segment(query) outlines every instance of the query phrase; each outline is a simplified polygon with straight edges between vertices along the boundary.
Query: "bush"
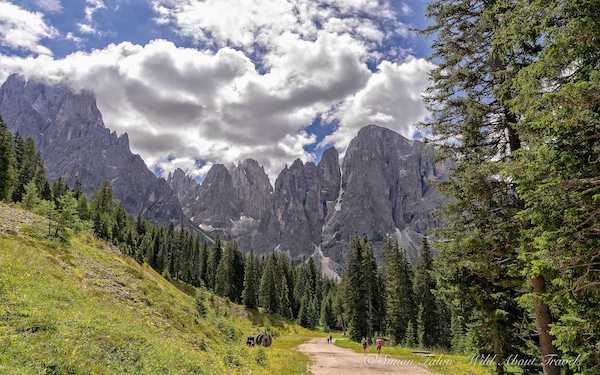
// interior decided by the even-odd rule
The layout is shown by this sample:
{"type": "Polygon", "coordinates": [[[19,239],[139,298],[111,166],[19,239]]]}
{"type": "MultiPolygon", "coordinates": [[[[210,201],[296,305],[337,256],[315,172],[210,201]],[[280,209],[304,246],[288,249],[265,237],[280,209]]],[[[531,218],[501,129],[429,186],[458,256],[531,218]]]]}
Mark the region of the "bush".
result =
{"type": "Polygon", "coordinates": [[[241,364],[240,359],[238,354],[232,351],[228,351],[223,358],[224,363],[226,367],[232,368],[236,368],[241,366],[241,364]]]}
{"type": "Polygon", "coordinates": [[[199,316],[201,317],[205,317],[207,313],[207,309],[204,298],[204,295],[200,293],[199,292],[196,296],[196,310],[199,316]]]}

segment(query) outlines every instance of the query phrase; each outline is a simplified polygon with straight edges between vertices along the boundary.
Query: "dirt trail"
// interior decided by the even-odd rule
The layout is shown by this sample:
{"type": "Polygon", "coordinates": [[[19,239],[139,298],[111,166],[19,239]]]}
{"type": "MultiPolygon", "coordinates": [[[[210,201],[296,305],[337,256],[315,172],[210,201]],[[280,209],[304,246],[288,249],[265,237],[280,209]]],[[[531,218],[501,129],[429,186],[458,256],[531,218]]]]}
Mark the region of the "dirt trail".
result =
{"type": "Polygon", "coordinates": [[[351,350],[338,347],[332,344],[328,344],[326,338],[315,338],[299,346],[298,350],[309,355],[313,363],[310,368],[311,373],[315,375],[341,375],[350,374],[371,375],[386,374],[409,375],[433,375],[433,373],[428,371],[423,368],[413,364],[404,362],[400,360],[387,357],[383,354],[379,356],[372,354],[366,354],[357,353],[351,350]]]}

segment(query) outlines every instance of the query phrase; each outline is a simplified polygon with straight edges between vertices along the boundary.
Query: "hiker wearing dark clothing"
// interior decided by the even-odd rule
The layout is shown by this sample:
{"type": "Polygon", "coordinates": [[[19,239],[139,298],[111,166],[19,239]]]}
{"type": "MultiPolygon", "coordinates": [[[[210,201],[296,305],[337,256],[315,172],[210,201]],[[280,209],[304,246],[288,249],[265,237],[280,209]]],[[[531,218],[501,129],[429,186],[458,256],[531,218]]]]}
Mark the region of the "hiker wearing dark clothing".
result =
{"type": "Polygon", "coordinates": [[[361,343],[363,348],[363,351],[365,354],[368,346],[368,342],[366,338],[364,337],[363,336],[361,343]]]}

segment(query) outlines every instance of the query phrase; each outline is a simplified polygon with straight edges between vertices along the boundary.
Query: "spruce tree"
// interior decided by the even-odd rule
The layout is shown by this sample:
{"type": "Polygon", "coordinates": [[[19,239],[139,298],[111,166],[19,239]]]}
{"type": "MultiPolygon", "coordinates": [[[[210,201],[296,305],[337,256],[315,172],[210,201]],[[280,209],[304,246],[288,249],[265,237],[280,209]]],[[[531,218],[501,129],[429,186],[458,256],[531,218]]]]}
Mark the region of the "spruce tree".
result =
{"type": "Polygon", "coordinates": [[[38,205],[40,200],[38,191],[36,183],[33,180],[29,182],[25,188],[25,193],[22,200],[23,207],[29,210],[31,210],[38,205]]]}
{"type": "Polygon", "coordinates": [[[257,266],[257,260],[254,254],[252,252],[246,256],[245,270],[244,277],[244,285],[242,297],[243,303],[246,307],[251,308],[255,308],[258,304],[258,284],[260,280],[259,278],[257,266]]]}
{"type": "Polygon", "coordinates": [[[345,303],[347,307],[348,330],[351,338],[356,341],[360,341],[363,337],[367,337],[369,333],[369,319],[368,321],[369,306],[368,287],[363,270],[364,260],[362,242],[360,238],[355,236],[351,239],[347,253],[345,271],[343,278],[345,295],[345,303]]]}
{"type": "Polygon", "coordinates": [[[215,293],[222,296],[227,297],[233,300],[232,296],[234,287],[233,283],[234,275],[234,248],[237,246],[234,241],[231,241],[226,244],[216,272],[215,281],[215,293]]]}
{"type": "Polygon", "coordinates": [[[20,202],[25,192],[25,188],[28,183],[36,178],[39,166],[39,156],[36,149],[34,141],[32,139],[28,139],[25,141],[19,138],[18,154],[17,161],[17,179],[12,194],[12,200],[16,202],[20,202]]]}
{"type": "Polygon", "coordinates": [[[487,336],[485,347],[478,349],[495,354],[497,375],[505,374],[504,362],[509,354],[521,355],[524,348],[519,325],[528,318],[527,314],[518,304],[521,287],[525,281],[522,275],[518,251],[520,225],[516,215],[522,206],[510,178],[502,178],[501,170],[521,147],[521,137],[517,130],[518,117],[509,105],[514,95],[512,80],[530,61],[531,50],[527,48],[513,49],[514,54],[508,56],[499,51],[493,37],[507,16],[508,3],[496,1],[433,0],[428,4],[427,13],[433,23],[426,32],[436,37],[432,44],[433,56],[438,63],[431,73],[431,84],[425,97],[432,113],[430,125],[440,156],[452,159],[454,164],[450,179],[440,185],[441,190],[453,198],[445,209],[446,226],[438,235],[446,241],[439,243],[441,281],[461,300],[478,308],[480,333],[487,336]]]}
{"type": "Polygon", "coordinates": [[[415,312],[414,307],[412,276],[405,252],[400,250],[397,242],[388,236],[384,244],[384,275],[386,294],[386,320],[388,332],[397,344],[404,341],[408,325],[415,312]]]}
{"type": "MultiPolygon", "coordinates": [[[[519,216],[525,229],[521,231],[520,256],[526,262],[521,270],[528,278],[526,300],[535,318],[540,356],[554,355],[560,349],[561,359],[570,359],[569,370],[573,373],[600,373],[600,357],[597,352],[600,339],[600,297],[599,293],[600,275],[598,264],[600,257],[600,195],[599,191],[600,161],[600,96],[600,46],[597,41],[600,30],[599,3],[594,1],[575,0],[569,1],[550,0],[542,2],[518,2],[510,8],[500,31],[492,37],[504,56],[512,57],[516,51],[532,50],[536,53],[530,64],[519,71],[510,88],[514,95],[509,107],[521,120],[517,127],[527,145],[504,170],[504,174],[512,178],[524,206],[519,216]]],[[[546,375],[559,374],[560,368],[549,364],[543,367],[546,375]]]]}
{"type": "Polygon", "coordinates": [[[79,196],[78,201],[78,210],[79,216],[81,220],[86,221],[90,220],[91,217],[89,204],[85,194],[81,193],[79,196]]]}
{"type": "Polygon", "coordinates": [[[5,125],[1,117],[0,118],[0,200],[9,200],[11,196],[16,181],[15,156],[13,138],[10,132],[5,125]]]}
{"type": "Polygon", "coordinates": [[[334,329],[336,326],[336,319],[333,306],[333,293],[331,292],[326,295],[326,297],[322,301],[321,305],[320,314],[320,318],[319,320],[321,325],[326,329],[334,329]]]}
{"type": "Polygon", "coordinates": [[[232,288],[230,297],[234,302],[238,303],[242,303],[242,294],[244,286],[245,272],[245,261],[244,256],[236,242],[233,251],[233,263],[232,288]]]}
{"type": "Polygon", "coordinates": [[[431,251],[427,239],[424,237],[421,249],[415,272],[415,299],[420,309],[419,313],[420,319],[418,327],[418,331],[422,336],[419,337],[419,344],[423,347],[432,347],[438,343],[439,332],[438,331],[438,315],[436,299],[433,293],[435,285],[432,275],[433,269],[433,264],[431,251]]]}
{"type": "Polygon", "coordinates": [[[208,259],[210,251],[206,242],[204,240],[201,244],[200,250],[199,273],[199,277],[202,285],[208,288],[208,259]]]}
{"type": "Polygon", "coordinates": [[[72,233],[80,230],[80,223],[77,211],[77,202],[71,192],[66,192],[60,198],[60,205],[56,217],[56,224],[54,237],[63,242],[68,242],[72,233]]]}
{"type": "Polygon", "coordinates": [[[216,274],[222,255],[222,247],[221,242],[219,238],[217,238],[214,243],[208,254],[207,260],[206,277],[206,285],[208,289],[215,290],[216,274]]]}
{"type": "Polygon", "coordinates": [[[268,257],[262,272],[259,291],[259,302],[261,306],[271,313],[274,313],[278,311],[278,298],[279,294],[277,290],[276,279],[275,261],[274,254],[268,257]]]}
{"type": "Polygon", "coordinates": [[[48,201],[52,200],[52,191],[49,182],[46,180],[44,180],[41,188],[40,193],[41,199],[48,201]]]}
{"type": "Polygon", "coordinates": [[[369,242],[365,239],[362,240],[363,262],[362,270],[367,290],[368,312],[368,333],[369,337],[383,332],[385,319],[385,302],[383,282],[378,270],[376,262],[372,248],[369,242]]]}

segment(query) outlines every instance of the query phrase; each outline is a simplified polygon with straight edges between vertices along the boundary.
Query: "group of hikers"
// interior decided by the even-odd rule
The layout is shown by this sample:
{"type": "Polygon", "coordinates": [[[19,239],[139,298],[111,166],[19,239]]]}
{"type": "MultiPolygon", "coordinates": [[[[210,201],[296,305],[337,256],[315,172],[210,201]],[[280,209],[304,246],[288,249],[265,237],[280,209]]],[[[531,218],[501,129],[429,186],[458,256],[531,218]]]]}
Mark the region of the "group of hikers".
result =
{"type": "MultiPolygon", "coordinates": [[[[380,354],[384,343],[384,341],[382,337],[378,337],[375,341],[377,353],[380,354]]],[[[363,337],[361,341],[362,349],[363,347],[363,352],[366,353],[369,345],[369,340],[365,337],[363,337]]]]}

